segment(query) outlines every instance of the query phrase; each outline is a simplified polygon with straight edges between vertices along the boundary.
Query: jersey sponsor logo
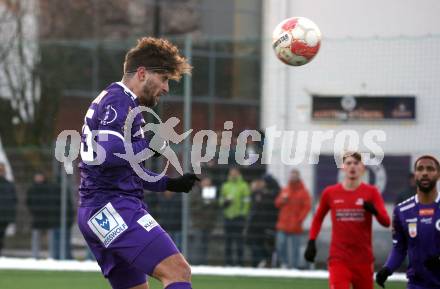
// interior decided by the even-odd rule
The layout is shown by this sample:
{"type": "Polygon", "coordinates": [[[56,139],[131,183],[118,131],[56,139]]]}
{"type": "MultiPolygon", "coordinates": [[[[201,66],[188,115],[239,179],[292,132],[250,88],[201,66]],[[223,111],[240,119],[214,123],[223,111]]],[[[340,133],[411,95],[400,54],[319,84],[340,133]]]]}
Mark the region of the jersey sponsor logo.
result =
{"type": "Polygon", "coordinates": [[[438,231],[440,231],[440,219],[436,221],[435,226],[438,231]]]}
{"type": "Polygon", "coordinates": [[[408,223],[412,223],[417,222],[418,219],[416,218],[413,218],[409,219],[404,220],[408,223]]]}
{"type": "Polygon", "coordinates": [[[429,208],[427,209],[420,209],[419,211],[419,215],[422,216],[433,216],[434,214],[434,210],[433,208],[429,208]]]}
{"type": "Polygon", "coordinates": [[[102,208],[96,213],[88,220],[88,224],[90,228],[103,244],[106,248],[120,235],[125,231],[128,227],[122,218],[119,214],[114,208],[111,203],[109,203],[102,208]]]}
{"type": "Polygon", "coordinates": [[[339,221],[350,221],[361,222],[365,220],[364,214],[364,210],[362,209],[338,209],[340,210],[336,210],[336,219],[339,221]]]}
{"type": "Polygon", "coordinates": [[[433,219],[432,218],[432,217],[428,218],[422,218],[420,221],[421,223],[426,224],[432,224],[433,219]]]}
{"type": "Polygon", "coordinates": [[[157,221],[149,214],[142,216],[137,222],[143,227],[143,228],[149,232],[158,225],[157,221]]]}
{"type": "Polygon", "coordinates": [[[408,226],[408,231],[409,235],[411,238],[415,238],[417,235],[417,223],[409,223],[408,226]]]}
{"type": "Polygon", "coordinates": [[[111,106],[113,105],[108,105],[105,107],[105,111],[102,121],[101,119],[101,124],[103,125],[107,125],[111,123],[116,120],[116,119],[118,115],[116,109],[111,106]]]}

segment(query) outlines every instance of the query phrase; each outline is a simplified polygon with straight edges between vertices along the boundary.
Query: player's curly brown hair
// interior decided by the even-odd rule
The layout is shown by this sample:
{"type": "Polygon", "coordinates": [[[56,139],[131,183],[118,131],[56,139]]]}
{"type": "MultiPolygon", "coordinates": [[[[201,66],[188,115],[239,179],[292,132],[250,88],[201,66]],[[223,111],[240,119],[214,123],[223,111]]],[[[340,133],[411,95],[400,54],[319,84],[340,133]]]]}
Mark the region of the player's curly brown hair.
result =
{"type": "Polygon", "coordinates": [[[179,80],[183,74],[191,74],[192,67],[180,53],[178,48],[168,40],[160,38],[146,37],[138,39],[137,45],[129,50],[125,56],[124,67],[124,74],[136,71],[140,67],[157,71],[163,71],[167,73],[170,79],[179,80]]]}

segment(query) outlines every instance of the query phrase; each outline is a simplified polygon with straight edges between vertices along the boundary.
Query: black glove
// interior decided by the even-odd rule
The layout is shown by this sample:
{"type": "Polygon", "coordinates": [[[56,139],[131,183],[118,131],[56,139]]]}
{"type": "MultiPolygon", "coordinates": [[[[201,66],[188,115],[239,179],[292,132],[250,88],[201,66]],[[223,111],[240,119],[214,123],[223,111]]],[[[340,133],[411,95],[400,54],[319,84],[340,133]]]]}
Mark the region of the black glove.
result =
{"type": "Polygon", "coordinates": [[[169,178],[167,184],[166,189],[170,191],[177,192],[183,192],[188,193],[192,188],[195,182],[196,181],[200,181],[200,180],[195,174],[191,173],[185,173],[183,176],[175,178],[169,178]]]}
{"type": "Polygon", "coordinates": [[[386,267],[384,267],[378,271],[376,275],[376,283],[383,288],[385,288],[384,282],[385,283],[388,277],[392,275],[392,272],[386,267]]]}
{"type": "Polygon", "coordinates": [[[429,268],[428,269],[428,270],[433,271],[437,269],[440,269],[440,256],[435,256],[428,258],[424,263],[425,267],[429,268]]]}
{"type": "Polygon", "coordinates": [[[364,209],[374,215],[377,215],[378,213],[378,212],[373,203],[365,201],[364,200],[363,207],[364,209]]]}
{"type": "Polygon", "coordinates": [[[309,262],[313,263],[316,256],[317,252],[315,241],[316,240],[309,240],[307,246],[307,247],[304,254],[304,258],[309,262]]]}

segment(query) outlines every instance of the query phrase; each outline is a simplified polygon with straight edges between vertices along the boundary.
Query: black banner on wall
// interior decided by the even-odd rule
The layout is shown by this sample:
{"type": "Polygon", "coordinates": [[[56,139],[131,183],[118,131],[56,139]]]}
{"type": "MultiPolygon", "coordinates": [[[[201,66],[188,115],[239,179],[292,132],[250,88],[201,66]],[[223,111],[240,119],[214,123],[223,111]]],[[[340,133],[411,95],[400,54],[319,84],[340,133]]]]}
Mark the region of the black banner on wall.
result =
{"type": "Polygon", "coordinates": [[[416,116],[416,100],[415,96],[334,96],[312,95],[312,120],[340,120],[344,121],[353,120],[415,120],[416,116]]]}

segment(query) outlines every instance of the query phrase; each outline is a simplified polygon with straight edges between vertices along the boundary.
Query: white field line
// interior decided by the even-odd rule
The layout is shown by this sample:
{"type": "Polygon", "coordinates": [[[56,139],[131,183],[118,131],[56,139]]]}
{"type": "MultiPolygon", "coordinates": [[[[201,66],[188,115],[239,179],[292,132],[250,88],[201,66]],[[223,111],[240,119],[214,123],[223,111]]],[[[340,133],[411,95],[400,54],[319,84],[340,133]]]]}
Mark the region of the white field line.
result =
{"type": "MultiPolygon", "coordinates": [[[[306,270],[284,269],[260,269],[252,268],[230,267],[204,266],[192,266],[192,274],[197,275],[228,276],[266,277],[289,278],[322,279],[328,279],[328,271],[320,270],[306,270]]],[[[31,270],[58,271],[72,271],[95,272],[101,271],[98,265],[95,261],[63,261],[48,259],[42,260],[15,258],[10,258],[0,257],[0,269],[31,270]]],[[[391,281],[397,281],[406,282],[407,279],[404,273],[395,273],[388,279],[391,281]]]]}

